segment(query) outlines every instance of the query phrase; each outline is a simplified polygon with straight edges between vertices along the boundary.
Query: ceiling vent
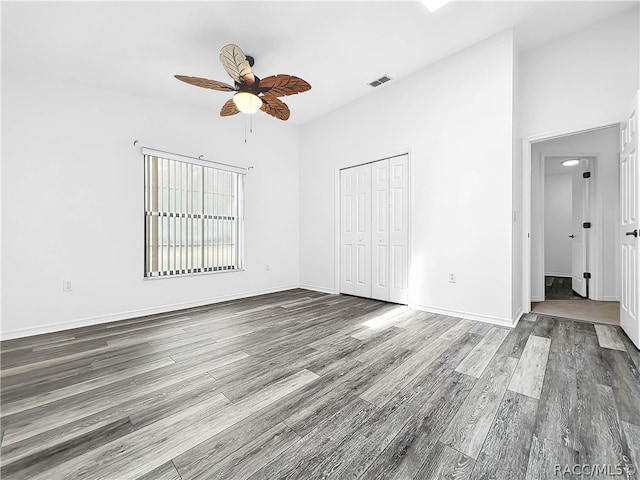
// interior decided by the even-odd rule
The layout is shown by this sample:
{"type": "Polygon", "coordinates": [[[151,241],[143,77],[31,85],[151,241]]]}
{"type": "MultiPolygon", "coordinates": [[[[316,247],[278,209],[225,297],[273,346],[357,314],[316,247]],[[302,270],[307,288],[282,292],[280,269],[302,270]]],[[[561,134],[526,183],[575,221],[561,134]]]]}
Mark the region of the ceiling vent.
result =
{"type": "Polygon", "coordinates": [[[391,78],[385,75],[369,83],[370,86],[374,87],[378,87],[378,86],[391,80],[391,78]]]}

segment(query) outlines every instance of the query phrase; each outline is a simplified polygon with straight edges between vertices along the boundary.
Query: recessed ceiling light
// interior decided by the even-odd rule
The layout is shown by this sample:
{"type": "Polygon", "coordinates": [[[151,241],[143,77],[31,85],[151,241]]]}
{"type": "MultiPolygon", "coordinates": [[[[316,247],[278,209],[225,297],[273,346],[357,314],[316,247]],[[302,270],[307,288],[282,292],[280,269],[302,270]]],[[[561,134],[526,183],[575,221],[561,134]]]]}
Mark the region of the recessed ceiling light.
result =
{"type": "Polygon", "coordinates": [[[453,0],[421,0],[422,2],[430,12],[434,12],[435,11],[439,8],[452,1],[453,0]]]}
{"type": "Polygon", "coordinates": [[[580,161],[579,159],[568,159],[562,162],[563,167],[564,166],[569,167],[577,165],[581,162],[580,161]]]}

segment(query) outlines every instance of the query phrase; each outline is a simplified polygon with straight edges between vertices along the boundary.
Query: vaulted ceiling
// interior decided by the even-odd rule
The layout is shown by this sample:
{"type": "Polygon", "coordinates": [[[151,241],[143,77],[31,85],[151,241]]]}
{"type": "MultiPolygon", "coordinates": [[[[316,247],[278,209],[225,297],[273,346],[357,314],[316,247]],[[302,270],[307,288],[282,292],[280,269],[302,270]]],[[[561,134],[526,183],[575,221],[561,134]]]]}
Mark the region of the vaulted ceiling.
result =
{"type": "Polygon", "coordinates": [[[175,102],[183,102],[211,109],[216,115],[229,94],[192,87],[174,79],[174,73],[230,81],[217,58],[220,48],[229,43],[239,44],[247,54],[255,57],[254,71],[261,77],[281,73],[294,74],[307,80],[314,87],[309,92],[286,99],[292,110],[291,123],[302,124],[375,90],[367,84],[385,74],[396,80],[408,76],[423,67],[506,29],[513,28],[520,51],[531,48],[607,17],[632,8],[637,1],[543,1],[453,2],[431,14],[419,1],[294,1],[106,2],[2,2],[2,72],[46,78],[175,102]]]}

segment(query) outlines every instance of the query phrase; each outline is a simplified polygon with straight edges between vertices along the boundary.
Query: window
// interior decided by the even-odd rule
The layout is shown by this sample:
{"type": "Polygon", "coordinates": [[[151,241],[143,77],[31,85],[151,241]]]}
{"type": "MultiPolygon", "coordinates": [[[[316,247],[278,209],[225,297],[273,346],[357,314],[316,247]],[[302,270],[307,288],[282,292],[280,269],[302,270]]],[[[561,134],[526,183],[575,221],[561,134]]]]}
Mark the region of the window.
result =
{"type": "Polygon", "coordinates": [[[243,268],[243,227],[242,216],[243,170],[144,148],[145,178],[145,277],[172,276],[199,273],[238,270],[243,268]]]}

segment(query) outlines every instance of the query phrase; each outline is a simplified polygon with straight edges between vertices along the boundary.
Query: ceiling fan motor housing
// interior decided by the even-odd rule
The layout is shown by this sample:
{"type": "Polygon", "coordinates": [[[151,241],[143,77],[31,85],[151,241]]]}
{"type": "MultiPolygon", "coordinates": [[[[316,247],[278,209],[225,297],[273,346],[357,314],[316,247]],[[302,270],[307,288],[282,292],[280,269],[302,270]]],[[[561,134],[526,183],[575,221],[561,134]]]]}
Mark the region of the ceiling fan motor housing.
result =
{"type": "Polygon", "coordinates": [[[252,85],[248,85],[244,82],[241,83],[235,82],[235,86],[237,91],[243,92],[247,92],[251,93],[255,95],[259,95],[260,91],[259,82],[260,84],[260,78],[254,75],[255,80],[252,85]]]}

